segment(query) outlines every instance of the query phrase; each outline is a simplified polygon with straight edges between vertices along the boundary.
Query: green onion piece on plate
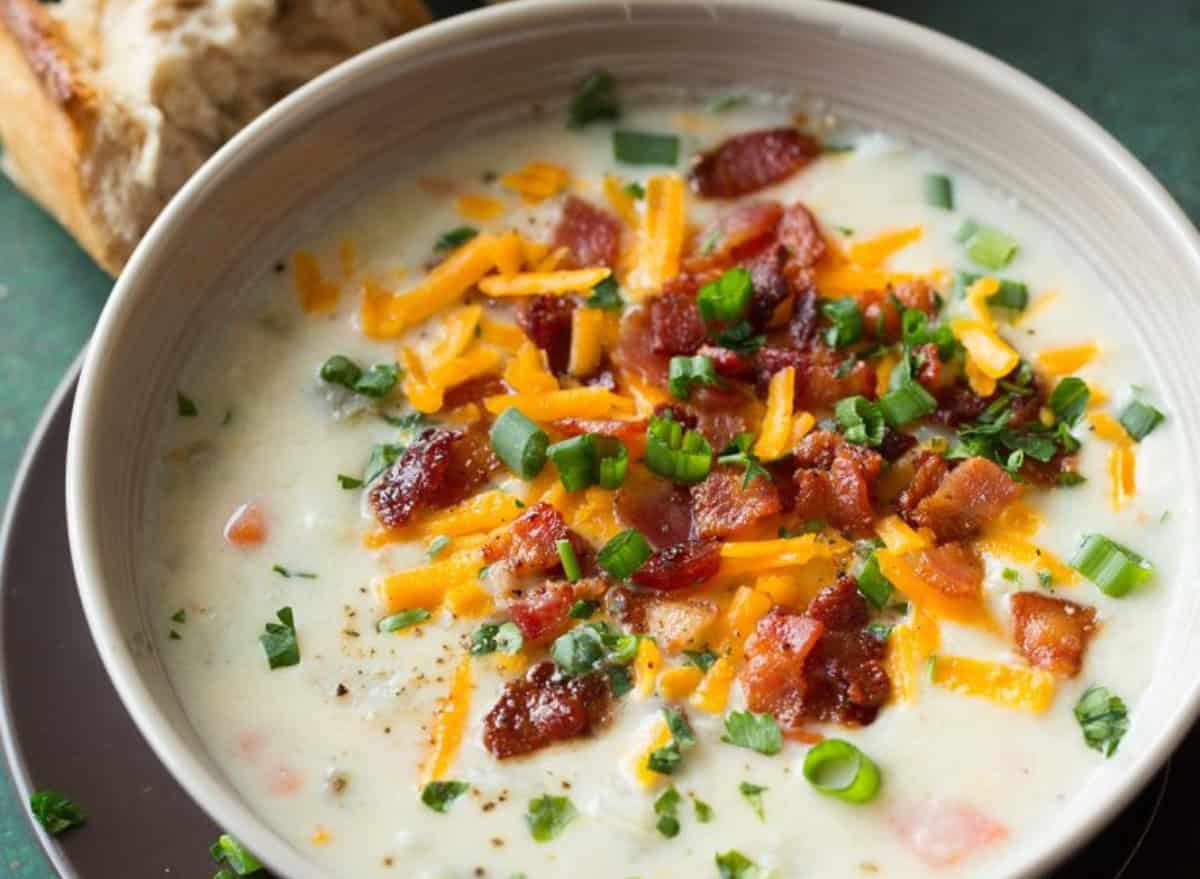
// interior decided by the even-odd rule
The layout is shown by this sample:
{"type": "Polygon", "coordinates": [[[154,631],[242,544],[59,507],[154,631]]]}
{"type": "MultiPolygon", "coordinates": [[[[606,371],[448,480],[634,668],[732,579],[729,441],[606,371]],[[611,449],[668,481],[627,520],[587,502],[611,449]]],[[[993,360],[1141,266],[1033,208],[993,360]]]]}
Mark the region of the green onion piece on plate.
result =
{"type": "Polygon", "coordinates": [[[656,165],[673,166],[677,164],[680,150],[680,142],[677,136],[617,129],[613,132],[612,139],[614,155],[617,161],[627,164],[638,165],[656,165]]]}
{"type": "Polygon", "coordinates": [[[876,555],[872,553],[858,574],[857,579],[858,590],[871,605],[880,611],[887,605],[894,587],[891,583],[882,573],[876,555]]]}
{"type": "Polygon", "coordinates": [[[923,188],[925,201],[928,205],[946,210],[954,210],[954,198],[953,183],[948,176],[940,174],[930,174],[925,176],[923,188]]]}
{"type": "Polygon", "coordinates": [[[1071,560],[1071,566],[1111,597],[1124,597],[1135,587],[1153,576],[1154,566],[1132,550],[1100,534],[1088,534],[1071,560]]]}
{"type": "Polygon", "coordinates": [[[618,533],[602,547],[597,556],[597,564],[612,577],[621,580],[628,578],[642,566],[652,553],[650,545],[637,529],[631,528],[618,533]]]}
{"type": "Polygon", "coordinates": [[[825,339],[830,346],[836,348],[844,347],[856,342],[861,338],[863,330],[863,315],[856,300],[851,297],[825,301],[821,306],[821,314],[830,321],[832,326],[825,331],[825,339]]]}
{"type": "Polygon", "coordinates": [[[605,454],[605,445],[602,441],[599,448],[601,456],[598,462],[597,482],[603,488],[611,490],[621,486],[627,473],[629,458],[627,449],[620,441],[606,437],[600,439],[612,441],[612,454],[605,454]]]}
{"type": "Polygon", "coordinates": [[[859,394],[839,400],[835,407],[835,415],[847,442],[859,445],[877,446],[882,442],[885,429],[884,421],[878,406],[859,394]]]}
{"type": "Polygon", "coordinates": [[[1119,416],[1120,423],[1133,440],[1140,441],[1157,427],[1165,418],[1163,413],[1151,405],[1139,400],[1134,400],[1126,406],[1119,416]]]}
{"type": "Polygon", "coordinates": [[[571,129],[580,129],[595,121],[614,120],[620,117],[620,108],[616,95],[616,82],[611,73],[603,69],[597,69],[588,75],[579,85],[568,107],[567,127],[571,129]]]}
{"type": "Polygon", "coordinates": [[[556,541],[556,548],[561,561],[565,577],[570,582],[577,582],[582,576],[581,568],[574,549],[569,539],[564,538],[556,541]]]}
{"type": "Polygon", "coordinates": [[[548,444],[548,435],[515,407],[509,407],[493,423],[489,436],[492,449],[501,460],[522,479],[528,480],[538,475],[545,463],[548,444]]]}
{"type": "Polygon", "coordinates": [[[669,360],[668,384],[671,395],[677,399],[689,400],[693,385],[711,386],[717,384],[717,376],[712,358],[705,355],[675,356],[669,360]]]}
{"type": "Polygon", "coordinates": [[[806,755],[803,767],[804,776],[820,793],[838,798],[851,803],[864,803],[873,799],[881,787],[881,774],[875,763],[854,745],[842,739],[826,739],[812,748],[806,755]]]}
{"type": "MultiPolygon", "coordinates": [[[[989,306],[1005,308],[1016,311],[1022,311],[1028,306],[1029,294],[1028,287],[1024,282],[1000,278],[998,291],[987,299],[989,306]]],[[[980,274],[961,270],[956,273],[956,293],[961,298],[971,286],[983,276],[980,274]]]]}
{"type": "Polygon", "coordinates": [[[582,434],[552,445],[548,448],[547,453],[558,470],[560,480],[567,491],[573,492],[585,489],[592,484],[597,458],[595,439],[592,434],[582,434]]]}
{"type": "Polygon", "coordinates": [[[421,608],[411,608],[381,619],[378,624],[378,631],[383,632],[392,632],[405,629],[426,621],[430,619],[431,615],[427,609],[421,608]]]}

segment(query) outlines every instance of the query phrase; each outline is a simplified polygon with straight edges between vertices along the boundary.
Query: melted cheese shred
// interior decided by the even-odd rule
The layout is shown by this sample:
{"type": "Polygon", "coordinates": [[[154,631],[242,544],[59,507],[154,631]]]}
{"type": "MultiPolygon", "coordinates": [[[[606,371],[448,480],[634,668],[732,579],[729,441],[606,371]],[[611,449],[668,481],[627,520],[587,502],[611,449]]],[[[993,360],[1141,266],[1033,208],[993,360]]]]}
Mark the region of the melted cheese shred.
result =
{"type": "Polygon", "coordinates": [[[938,656],[933,658],[930,679],[933,684],[959,694],[986,699],[1004,707],[1035,713],[1043,713],[1052,705],[1055,691],[1055,683],[1052,674],[1040,669],[1010,665],[962,656],[938,656]]]}
{"type": "Polygon", "coordinates": [[[465,654],[456,666],[447,695],[438,708],[433,719],[430,749],[422,768],[422,785],[441,779],[445,776],[457,755],[463,739],[470,708],[470,699],[473,686],[470,654],[465,654]]]}

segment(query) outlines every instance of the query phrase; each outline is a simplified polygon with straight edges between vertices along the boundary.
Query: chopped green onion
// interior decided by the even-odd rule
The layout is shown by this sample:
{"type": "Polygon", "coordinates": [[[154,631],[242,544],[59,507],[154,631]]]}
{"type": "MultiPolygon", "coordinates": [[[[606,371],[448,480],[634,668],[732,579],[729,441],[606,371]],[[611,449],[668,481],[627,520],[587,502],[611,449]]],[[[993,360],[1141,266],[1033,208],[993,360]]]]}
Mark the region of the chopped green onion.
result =
{"type": "Polygon", "coordinates": [[[954,210],[954,198],[953,183],[948,176],[940,174],[929,174],[924,177],[924,197],[927,205],[947,210],[954,210]]]}
{"type": "Polygon", "coordinates": [[[1080,726],[1086,744],[1109,758],[1114,754],[1128,728],[1128,710],[1122,699],[1103,686],[1093,685],[1085,691],[1074,708],[1074,714],[1080,726]]]}
{"type": "Polygon", "coordinates": [[[597,483],[603,488],[611,490],[619,487],[623,484],[627,471],[629,459],[627,448],[621,443],[614,440],[616,447],[614,453],[610,455],[603,455],[599,458],[597,483]]]}
{"type": "Polygon", "coordinates": [[[652,549],[641,533],[636,528],[629,528],[617,534],[602,547],[597,556],[597,564],[612,577],[619,580],[626,579],[639,569],[652,554],[652,549]]]}
{"type": "Polygon", "coordinates": [[[725,852],[716,854],[715,858],[719,879],[774,879],[779,874],[760,866],[737,850],[732,849],[725,852]]]}
{"type": "Polygon", "coordinates": [[[1084,539],[1071,561],[1072,566],[1112,598],[1125,596],[1136,586],[1151,578],[1154,572],[1153,565],[1132,550],[1100,534],[1089,534],[1084,539]]]}
{"type": "Polygon", "coordinates": [[[342,489],[349,490],[361,487],[364,484],[362,479],[349,476],[342,474],[337,474],[337,481],[342,489]]]}
{"type": "Polygon", "coordinates": [[[272,565],[272,571],[286,578],[315,579],[319,576],[315,573],[296,569],[291,569],[279,564],[272,565]]]}
{"type": "Polygon", "coordinates": [[[881,775],[876,764],[854,745],[844,740],[833,738],[824,740],[812,748],[806,755],[803,767],[804,776],[819,792],[853,803],[864,803],[873,799],[878,793],[881,783],[881,775]]]}
{"type": "Polygon", "coordinates": [[[292,607],[284,607],[277,611],[278,623],[272,622],[265,623],[265,632],[259,638],[268,660],[270,670],[297,665],[300,661],[300,653],[294,623],[292,607]]]}
{"type": "Polygon", "coordinates": [[[586,620],[591,618],[599,607],[599,603],[593,600],[585,599],[580,599],[575,601],[569,609],[568,616],[573,619],[586,620]]]}
{"type": "Polygon", "coordinates": [[[491,623],[481,624],[472,634],[469,652],[473,655],[486,655],[497,651],[507,654],[514,654],[520,650],[524,642],[524,638],[519,628],[515,623],[509,621],[501,624],[491,623]]]}
{"type": "Polygon", "coordinates": [[[564,538],[556,541],[556,548],[561,561],[565,577],[570,582],[577,582],[582,576],[580,564],[570,540],[564,538]]]}
{"type": "Polygon", "coordinates": [[[910,378],[902,378],[898,386],[886,393],[878,400],[877,407],[886,423],[895,428],[902,427],[921,417],[934,411],[937,407],[937,402],[920,383],[910,378]]]}
{"type": "Polygon", "coordinates": [[[379,632],[392,632],[405,629],[426,621],[431,618],[430,612],[424,608],[410,608],[379,620],[378,627],[379,632]]]}
{"type": "Polygon", "coordinates": [[[852,344],[861,338],[863,330],[863,316],[857,301],[852,296],[824,302],[821,306],[821,314],[833,324],[825,333],[825,338],[830,347],[839,348],[852,344]]]}
{"type": "Polygon", "coordinates": [[[656,165],[675,166],[678,161],[680,142],[677,136],[617,129],[613,132],[612,139],[614,156],[618,162],[636,165],[656,165]]]}
{"type": "MultiPolygon", "coordinates": [[[[987,302],[990,306],[1006,308],[1017,311],[1022,311],[1028,306],[1029,294],[1027,285],[1023,282],[1010,279],[997,279],[999,284],[998,290],[988,298],[987,302]]],[[[959,270],[956,274],[956,289],[960,299],[971,286],[984,275],[976,273],[959,270]]]]}
{"type": "Polygon", "coordinates": [[[352,389],[362,374],[361,368],[351,359],[343,355],[333,355],[322,364],[319,371],[320,378],[327,383],[337,384],[352,389]]]}
{"type": "Polygon", "coordinates": [[[686,658],[689,663],[705,672],[707,672],[720,656],[709,648],[701,651],[693,650],[687,650],[683,651],[686,658]]]}
{"type": "Polygon", "coordinates": [[[181,608],[173,614],[170,618],[173,622],[180,624],[186,624],[187,618],[186,610],[181,608]]]}
{"type": "Polygon", "coordinates": [[[530,801],[525,819],[533,839],[538,842],[547,842],[557,837],[579,813],[567,797],[545,795],[530,801]]]}
{"type": "Polygon", "coordinates": [[[434,811],[441,813],[446,813],[453,802],[469,789],[469,784],[459,781],[432,781],[425,786],[421,794],[421,802],[434,811]]]}
{"type": "Polygon", "coordinates": [[[714,363],[711,357],[704,355],[689,356],[674,356],[669,360],[668,387],[673,397],[682,400],[689,400],[693,385],[714,386],[718,381],[714,363]]]}
{"type": "Polygon", "coordinates": [[[1010,263],[1019,248],[1016,240],[1004,232],[994,227],[979,225],[965,243],[968,255],[977,263],[993,270],[1000,270],[1010,263]]]}
{"type": "Polygon", "coordinates": [[[771,474],[752,452],[755,442],[754,434],[749,432],[743,432],[736,437],[733,443],[724,450],[718,458],[718,463],[723,465],[740,466],[744,468],[744,474],[741,489],[746,490],[755,478],[762,478],[769,482],[773,481],[771,474]]]}
{"type": "Polygon", "coordinates": [[[247,877],[265,875],[265,869],[255,856],[241,845],[238,841],[228,834],[222,834],[215,843],[210,846],[210,854],[215,861],[223,867],[213,879],[223,879],[227,876],[247,877]]]}
{"type": "Polygon", "coordinates": [[[498,457],[522,479],[529,480],[536,476],[542,469],[545,463],[548,444],[548,435],[515,407],[510,407],[501,414],[493,424],[489,434],[491,447],[498,457]]]}
{"type": "Polygon", "coordinates": [[[364,372],[354,361],[343,355],[333,355],[324,362],[319,371],[320,378],[327,383],[339,385],[364,396],[375,398],[382,398],[391,392],[399,377],[399,368],[394,364],[376,364],[364,372]]]}
{"type": "Polygon", "coordinates": [[[595,121],[616,120],[620,115],[620,109],[616,96],[616,83],[612,74],[603,69],[597,69],[588,75],[578,86],[575,94],[568,106],[567,128],[580,129],[595,121]]]}
{"type": "Polygon", "coordinates": [[[597,458],[595,440],[593,434],[582,434],[552,445],[547,450],[547,455],[553,460],[564,488],[570,492],[580,491],[593,484],[597,458]]]}
{"type": "Polygon", "coordinates": [[[642,184],[635,181],[627,183],[622,189],[624,193],[635,199],[639,200],[644,198],[646,193],[642,184]]]}
{"type": "Polygon", "coordinates": [[[654,473],[677,482],[688,484],[699,482],[707,476],[712,466],[712,448],[699,431],[690,430],[685,433],[679,423],[668,417],[652,416],[648,425],[645,464],[654,473]]]}
{"type": "Polygon", "coordinates": [[[967,218],[959,227],[953,236],[956,242],[961,243],[966,243],[975,233],[979,228],[979,224],[973,220],[967,218]]]}
{"type": "Polygon", "coordinates": [[[619,292],[619,286],[615,278],[610,275],[595,285],[592,289],[590,294],[585,301],[585,306],[589,308],[608,311],[621,311],[624,306],[624,301],[619,292]]]}
{"type": "Polygon", "coordinates": [[[859,445],[877,446],[882,442],[885,430],[884,418],[878,406],[859,394],[839,400],[835,407],[835,416],[843,430],[843,434],[847,442],[859,445]]]}
{"type": "Polygon", "coordinates": [[[1119,421],[1131,438],[1137,441],[1141,440],[1155,429],[1165,418],[1163,413],[1151,405],[1136,399],[1125,407],[1119,417],[1119,421]]]}
{"type": "Polygon", "coordinates": [[[709,105],[709,112],[716,114],[722,113],[745,105],[749,100],[748,96],[740,95],[726,95],[716,99],[709,105]]]}
{"type": "Polygon", "coordinates": [[[750,354],[756,351],[764,345],[766,340],[764,335],[755,333],[754,328],[748,320],[741,320],[716,335],[716,344],[720,347],[726,348],[740,354],[750,354]]]}
{"type": "Polygon", "coordinates": [[[867,601],[878,610],[882,610],[887,604],[892,594],[894,588],[890,581],[882,574],[876,555],[873,551],[857,575],[857,588],[867,601]]]}
{"type": "Polygon", "coordinates": [[[710,823],[714,816],[712,807],[706,802],[693,795],[693,808],[696,819],[701,823],[710,823]]]}
{"type": "Polygon", "coordinates": [[[198,408],[193,400],[188,397],[181,392],[177,392],[177,411],[179,416],[184,417],[194,417],[198,415],[198,408]]]}
{"type": "Polygon", "coordinates": [[[45,830],[52,835],[60,834],[66,830],[84,824],[87,818],[85,811],[63,795],[52,790],[39,790],[30,796],[30,808],[33,815],[45,830]]]}
{"type": "Polygon", "coordinates": [[[752,292],[751,276],[746,268],[739,266],[726,270],[719,278],[702,286],[697,295],[697,305],[704,322],[723,321],[736,321],[743,317],[750,304],[752,292]]]}
{"type": "Polygon", "coordinates": [[[433,246],[435,251],[444,251],[453,250],[463,245],[478,235],[478,230],[474,227],[463,225],[449,230],[440,235],[433,246]]]}
{"type": "Polygon", "coordinates": [[[1090,397],[1090,391],[1087,384],[1082,379],[1072,376],[1063,379],[1056,385],[1048,400],[1049,407],[1055,414],[1059,420],[1069,426],[1074,426],[1085,410],[1090,397]]]}

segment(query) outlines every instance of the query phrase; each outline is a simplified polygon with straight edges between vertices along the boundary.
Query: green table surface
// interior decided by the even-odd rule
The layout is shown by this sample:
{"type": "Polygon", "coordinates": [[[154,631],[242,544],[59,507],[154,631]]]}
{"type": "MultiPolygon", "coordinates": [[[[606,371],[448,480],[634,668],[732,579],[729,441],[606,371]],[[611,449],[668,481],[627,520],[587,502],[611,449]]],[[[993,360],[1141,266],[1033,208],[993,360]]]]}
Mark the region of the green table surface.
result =
{"type": "MultiPolygon", "coordinates": [[[[1200,4],[1194,0],[1155,0],[1136,15],[1128,0],[1014,0],[1002,4],[939,0],[872,0],[863,3],[948,33],[996,55],[1042,81],[1088,112],[1133,151],[1168,188],[1194,220],[1200,220],[1200,176],[1193,171],[1200,147],[1200,68],[1195,55],[1200,42],[1200,4]]],[[[47,215],[0,177],[0,497],[7,498],[22,451],[44,405],[87,340],[112,283],[47,215]]],[[[6,784],[0,781],[0,869],[15,877],[48,877],[54,875],[32,841],[24,809],[6,784]]],[[[448,13],[475,5],[469,2],[431,3],[437,11],[448,13]]]]}

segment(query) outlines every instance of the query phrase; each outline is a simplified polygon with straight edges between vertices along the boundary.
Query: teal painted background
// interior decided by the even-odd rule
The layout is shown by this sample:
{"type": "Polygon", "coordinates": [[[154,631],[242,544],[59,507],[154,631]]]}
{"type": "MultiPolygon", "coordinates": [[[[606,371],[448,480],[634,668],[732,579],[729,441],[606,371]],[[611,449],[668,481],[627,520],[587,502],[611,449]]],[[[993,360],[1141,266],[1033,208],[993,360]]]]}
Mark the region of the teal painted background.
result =
{"type": "MultiPolygon", "coordinates": [[[[1163,181],[1194,220],[1200,220],[1200,176],[1194,171],[1200,152],[1200,3],[1195,0],[1146,0],[1136,5],[1124,0],[1055,0],[985,3],[956,0],[876,0],[863,4],[910,19],[970,42],[1036,77],[1084,109],[1118,137],[1163,181]]],[[[0,498],[6,498],[23,449],[43,406],[85,343],[112,284],[45,214],[0,178],[0,498]]],[[[24,879],[54,875],[32,844],[22,805],[16,803],[5,778],[0,785],[0,871],[24,879]]],[[[429,4],[443,14],[474,6],[470,1],[429,4]]],[[[139,875],[138,865],[130,865],[123,875],[139,875]]],[[[103,809],[103,803],[89,803],[91,809],[103,809]]]]}

